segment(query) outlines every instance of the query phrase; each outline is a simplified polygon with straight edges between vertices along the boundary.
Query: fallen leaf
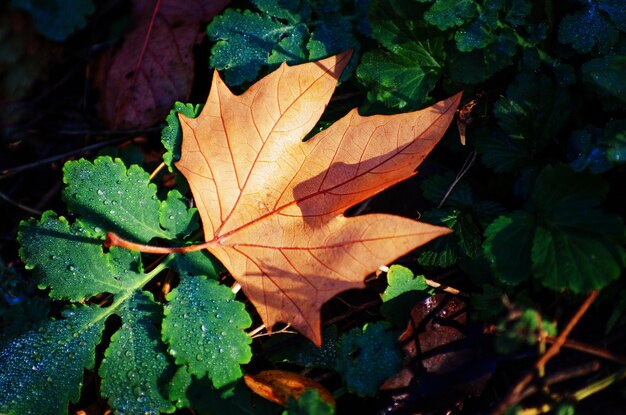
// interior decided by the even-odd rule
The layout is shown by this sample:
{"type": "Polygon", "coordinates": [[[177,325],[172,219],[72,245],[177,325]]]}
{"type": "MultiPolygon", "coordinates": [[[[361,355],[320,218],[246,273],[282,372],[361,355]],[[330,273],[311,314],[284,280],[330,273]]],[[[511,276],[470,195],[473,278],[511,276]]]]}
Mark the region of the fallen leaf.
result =
{"type": "MultiPolygon", "coordinates": [[[[412,413],[428,413],[427,406],[434,401],[439,402],[449,398],[453,402],[458,396],[477,396],[481,394],[494,369],[494,361],[487,357],[473,331],[476,327],[467,319],[467,304],[461,297],[444,294],[436,294],[416,304],[411,311],[409,321],[405,330],[398,339],[405,353],[403,368],[380,387],[391,392],[392,407],[398,409],[398,413],[405,413],[400,410],[410,408],[412,413]]],[[[391,410],[384,413],[396,413],[391,410]]]]}
{"type": "Polygon", "coordinates": [[[298,399],[304,391],[312,389],[317,390],[321,398],[328,402],[334,407],[335,403],[333,396],[326,388],[317,382],[311,379],[293,372],[278,370],[265,370],[256,375],[244,375],[244,380],[247,386],[256,394],[266,399],[284,406],[288,404],[289,396],[298,399]]]}
{"type": "Polygon", "coordinates": [[[316,344],[321,345],[320,307],[340,291],[364,287],[363,279],[380,266],[451,230],[384,213],[346,217],[342,214],[346,209],[415,174],[415,169],[439,140],[452,120],[460,99],[460,93],[421,111],[390,116],[362,116],[354,109],[333,125],[305,142],[301,139],[314,127],[328,103],[343,69],[350,59],[351,53],[347,52],[321,61],[294,66],[283,65],[238,96],[232,94],[216,72],[209,97],[200,115],[193,119],[180,115],[183,137],[181,160],[175,165],[188,180],[203,223],[206,246],[225,266],[239,283],[269,329],[277,322],[289,323],[316,344]]]}
{"type": "Polygon", "coordinates": [[[200,23],[208,21],[225,7],[229,0],[194,0],[182,2],[174,0],[137,0],[133,2],[132,29],[127,33],[123,42],[116,50],[103,54],[98,62],[94,82],[100,93],[100,111],[103,118],[112,128],[141,128],[151,126],[163,120],[176,100],[185,101],[191,90],[194,70],[193,47],[204,34],[200,23]]]}

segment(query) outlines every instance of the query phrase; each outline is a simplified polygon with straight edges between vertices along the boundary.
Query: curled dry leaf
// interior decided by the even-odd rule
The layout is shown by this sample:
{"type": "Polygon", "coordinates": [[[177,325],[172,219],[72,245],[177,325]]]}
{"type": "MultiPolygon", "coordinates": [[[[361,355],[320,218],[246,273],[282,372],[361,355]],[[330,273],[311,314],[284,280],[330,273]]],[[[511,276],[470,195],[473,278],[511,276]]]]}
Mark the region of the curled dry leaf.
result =
{"type": "Polygon", "coordinates": [[[421,111],[390,116],[360,116],[355,108],[332,126],[305,142],[301,141],[318,121],[329,101],[341,73],[352,53],[346,52],[320,61],[290,67],[285,64],[238,96],[232,94],[216,72],[208,100],[201,114],[195,120],[180,116],[183,135],[181,159],[176,166],[188,180],[202,220],[207,247],[228,269],[257,309],[266,326],[270,328],[278,321],[288,323],[317,344],[321,344],[320,307],[338,292],[365,286],[362,279],[380,266],[451,230],[396,216],[377,213],[348,218],[343,215],[346,209],[415,174],[415,168],[433,148],[450,124],[460,99],[460,93],[421,111]]]}
{"type": "Polygon", "coordinates": [[[202,22],[207,22],[224,8],[229,0],[193,0],[181,2],[176,0],[134,0],[133,4],[132,25],[123,42],[118,48],[102,55],[98,62],[94,82],[100,93],[100,114],[112,128],[141,128],[153,125],[163,120],[176,100],[186,100],[191,90],[194,71],[193,46],[203,37],[202,22]]]}
{"type": "Polygon", "coordinates": [[[296,373],[280,370],[266,370],[254,375],[244,375],[244,380],[247,386],[256,394],[266,399],[284,406],[288,404],[289,396],[297,400],[304,391],[311,389],[317,390],[321,398],[328,402],[334,407],[335,403],[333,396],[326,388],[317,382],[311,379],[296,373]]]}

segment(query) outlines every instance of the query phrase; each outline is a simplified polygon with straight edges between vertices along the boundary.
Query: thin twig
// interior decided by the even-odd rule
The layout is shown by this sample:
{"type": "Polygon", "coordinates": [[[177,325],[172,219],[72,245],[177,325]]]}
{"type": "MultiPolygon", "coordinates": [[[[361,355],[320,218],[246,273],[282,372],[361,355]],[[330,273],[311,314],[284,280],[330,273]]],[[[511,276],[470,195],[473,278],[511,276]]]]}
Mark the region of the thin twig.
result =
{"type": "Polygon", "coordinates": [[[265,325],[263,324],[249,332],[248,334],[250,337],[254,337],[256,335],[261,331],[264,329],[265,329],[265,325]]]}
{"type": "Polygon", "coordinates": [[[472,151],[468,157],[465,161],[461,169],[453,182],[449,187],[444,196],[440,202],[437,208],[441,208],[444,203],[458,183],[469,170],[475,161],[477,153],[476,151],[472,151]]]}
{"type": "Polygon", "coordinates": [[[526,374],[515,386],[508,395],[497,407],[492,413],[494,415],[500,415],[505,413],[508,408],[519,402],[524,390],[532,380],[536,372],[547,364],[552,358],[558,354],[570,333],[597,297],[600,291],[594,290],[588,296],[578,310],[565,327],[545,354],[540,357],[535,364],[532,371],[526,374]]]}
{"type": "Polygon", "coordinates": [[[102,142],[70,151],[65,153],[53,156],[33,162],[29,163],[10,169],[1,170],[0,180],[5,179],[14,175],[40,166],[46,164],[65,159],[81,153],[95,150],[113,144],[129,140],[127,136],[122,138],[118,138],[102,142]]]}
{"type": "Polygon", "coordinates": [[[35,215],[41,215],[42,213],[41,211],[30,207],[20,203],[12,199],[2,192],[0,192],[0,199],[1,199],[10,204],[18,208],[35,215]]]}
{"type": "Polygon", "coordinates": [[[165,167],[165,163],[163,162],[161,162],[154,170],[150,175],[149,180],[152,181],[157,174],[165,167]]]}
{"type": "MultiPolygon", "coordinates": [[[[439,289],[443,291],[451,294],[469,298],[469,295],[466,294],[457,289],[437,282],[426,278],[424,279],[428,286],[433,287],[431,288],[439,289]]],[[[379,266],[379,270],[386,273],[389,271],[389,267],[385,266],[379,266]]]]}
{"type": "MultiPolygon", "coordinates": [[[[578,341],[567,339],[563,345],[563,347],[570,349],[579,351],[615,362],[622,365],[626,365],[626,356],[621,355],[599,347],[582,342],[578,341]]],[[[544,339],[547,343],[552,344],[556,343],[557,339],[552,336],[548,336],[544,339]]]]}
{"type": "Polygon", "coordinates": [[[234,283],[231,288],[231,291],[233,294],[237,294],[241,289],[242,288],[240,284],[238,283],[234,283]]]}

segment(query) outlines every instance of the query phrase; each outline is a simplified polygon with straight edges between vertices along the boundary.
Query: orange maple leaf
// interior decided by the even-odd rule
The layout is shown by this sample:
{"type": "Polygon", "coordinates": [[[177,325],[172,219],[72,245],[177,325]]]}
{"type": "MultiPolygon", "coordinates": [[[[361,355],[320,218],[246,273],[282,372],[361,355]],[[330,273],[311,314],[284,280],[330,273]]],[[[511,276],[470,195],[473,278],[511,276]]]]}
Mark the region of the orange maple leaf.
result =
{"type": "Polygon", "coordinates": [[[345,290],[364,287],[363,279],[383,265],[451,230],[388,214],[369,214],[350,218],[343,215],[346,209],[415,174],[415,169],[439,140],[452,120],[460,100],[460,93],[421,111],[389,116],[378,115],[363,117],[354,109],[331,126],[305,142],[301,140],[316,124],[328,103],[342,71],[350,59],[351,51],[319,61],[295,66],[284,64],[240,95],[234,95],[215,72],[208,101],[200,115],[192,120],[179,114],[183,133],[181,160],[175,164],[189,182],[203,225],[207,249],[220,260],[238,282],[259,313],[269,331],[276,322],[289,323],[317,345],[321,344],[320,309],[327,300],[345,290]]]}

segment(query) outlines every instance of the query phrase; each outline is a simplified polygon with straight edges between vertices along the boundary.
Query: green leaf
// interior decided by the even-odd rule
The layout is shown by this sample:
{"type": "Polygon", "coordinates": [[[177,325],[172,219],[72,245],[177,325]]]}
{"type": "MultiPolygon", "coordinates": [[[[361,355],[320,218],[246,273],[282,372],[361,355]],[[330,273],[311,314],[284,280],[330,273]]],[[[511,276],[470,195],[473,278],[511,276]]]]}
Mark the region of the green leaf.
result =
{"type": "Polygon", "coordinates": [[[571,98],[567,89],[555,87],[550,79],[546,76],[522,72],[516,76],[515,80],[507,89],[506,96],[499,99],[494,106],[494,113],[500,127],[509,133],[510,137],[515,140],[523,140],[531,155],[535,154],[555,138],[560,131],[566,126],[569,118],[571,98]]]}
{"type": "Polygon", "coordinates": [[[207,251],[196,251],[193,252],[176,255],[171,263],[171,267],[181,276],[205,276],[211,279],[217,280],[219,275],[218,274],[224,270],[223,265],[207,251]]]}
{"type": "Polygon", "coordinates": [[[490,260],[492,269],[499,280],[511,284],[517,284],[528,279],[531,274],[531,251],[533,247],[533,240],[535,229],[535,220],[532,215],[524,211],[515,211],[508,215],[499,217],[485,229],[486,239],[483,246],[485,256],[490,260]]]}
{"type": "Polygon", "coordinates": [[[597,0],[598,8],[604,11],[610,18],[619,30],[626,32],[626,10],[622,1],[620,0],[597,0]]]}
{"type": "Polygon", "coordinates": [[[191,404],[187,395],[187,393],[193,382],[192,376],[189,372],[187,366],[179,366],[176,372],[172,378],[167,384],[165,388],[167,397],[170,401],[174,402],[177,408],[191,407],[191,404]]]}
{"type": "Polygon", "coordinates": [[[169,351],[178,365],[187,365],[189,372],[198,377],[208,376],[217,388],[233,383],[242,376],[240,365],[248,362],[252,355],[250,349],[251,337],[243,330],[251,325],[252,321],[242,304],[234,300],[234,295],[228,287],[221,286],[215,281],[200,277],[181,276],[180,284],[168,294],[163,325],[163,337],[169,346],[169,351]]]}
{"type": "Polygon", "coordinates": [[[581,70],[585,81],[597,88],[604,94],[613,96],[623,101],[626,100],[626,81],[623,75],[626,71],[626,56],[616,54],[612,55],[610,54],[603,57],[590,60],[582,65],[581,70]]]}
{"type": "Polygon", "coordinates": [[[160,332],[157,322],[161,316],[161,306],[153,301],[150,294],[136,292],[118,311],[122,321],[121,327],[112,337],[98,372],[102,379],[101,386],[102,396],[107,397],[110,405],[121,413],[139,414],[164,412],[169,413],[175,409],[171,402],[163,397],[160,391],[161,385],[172,376],[173,368],[166,355],[165,347],[160,338],[160,332]]]}
{"type": "Polygon", "coordinates": [[[428,290],[429,287],[423,275],[419,275],[415,276],[411,270],[405,267],[398,265],[391,265],[387,274],[387,281],[388,285],[382,295],[383,302],[389,301],[399,296],[404,293],[411,291],[421,291],[428,290]]]}
{"type": "Polygon", "coordinates": [[[333,406],[323,399],[322,399],[317,390],[309,389],[302,393],[297,400],[292,397],[290,397],[286,410],[281,414],[286,415],[331,415],[335,413],[333,406]]]}
{"type": "Polygon", "coordinates": [[[379,102],[388,107],[402,109],[416,109],[422,107],[429,98],[430,93],[441,75],[444,52],[443,38],[439,36],[430,36],[423,23],[419,21],[404,19],[391,15],[387,16],[388,11],[381,10],[378,18],[372,17],[371,25],[375,38],[383,44],[387,50],[376,50],[365,53],[357,70],[357,79],[368,88],[367,98],[371,102],[379,102]]]}
{"type": "Polygon", "coordinates": [[[516,171],[525,166],[530,162],[530,154],[528,148],[522,140],[514,139],[499,128],[489,129],[485,128],[481,128],[476,131],[475,135],[476,139],[475,144],[476,149],[481,155],[482,163],[486,166],[491,168],[497,173],[502,173],[516,171]]]}
{"type": "Polygon", "coordinates": [[[161,141],[166,151],[163,155],[164,162],[168,167],[170,171],[173,171],[173,164],[180,159],[181,146],[182,142],[182,132],[178,115],[179,113],[189,118],[194,118],[198,116],[203,106],[201,105],[186,104],[176,101],[166,118],[167,125],[161,130],[161,141]]]}
{"type": "Polygon", "coordinates": [[[446,67],[453,81],[468,84],[474,84],[482,82],[511,64],[513,58],[517,52],[517,39],[510,33],[502,33],[492,42],[480,49],[475,49],[470,52],[449,52],[450,59],[446,67]]]}
{"type": "Polygon", "coordinates": [[[100,240],[95,238],[84,223],[78,221],[70,225],[64,217],[59,217],[49,211],[44,213],[39,223],[32,219],[21,223],[18,239],[21,245],[20,255],[28,269],[33,269],[40,288],[50,288],[50,296],[57,299],[66,299],[77,301],[105,292],[114,294],[134,287],[142,279],[140,257],[138,253],[120,248],[112,248],[105,254],[100,240]]]}
{"type": "MultiPolygon", "coordinates": [[[[313,18],[309,1],[300,2],[283,0],[278,3],[263,0],[254,2],[263,13],[257,13],[250,10],[240,11],[228,8],[224,14],[213,19],[207,29],[210,39],[216,42],[211,51],[211,65],[224,72],[224,78],[227,84],[234,86],[255,80],[261,69],[274,67],[283,62],[291,64],[314,60],[333,55],[351,48],[357,50],[359,45],[352,35],[353,29],[351,22],[339,11],[340,3],[313,3],[316,19],[313,18]]],[[[358,58],[356,52],[349,67],[354,65],[358,58]]],[[[350,75],[351,71],[343,73],[343,79],[350,75]]]]}
{"type": "Polygon", "coordinates": [[[436,26],[441,30],[445,30],[457,26],[461,26],[473,18],[477,11],[477,7],[473,0],[436,0],[429,10],[424,13],[424,20],[432,25],[436,26]]]}
{"type": "Polygon", "coordinates": [[[381,296],[383,301],[381,308],[381,312],[386,319],[398,327],[404,327],[409,319],[411,310],[417,303],[430,295],[431,291],[423,275],[419,275],[415,276],[411,270],[405,267],[397,265],[392,265],[387,274],[387,287],[381,296]]]}
{"type": "Polygon", "coordinates": [[[342,377],[349,391],[361,396],[375,396],[378,392],[378,387],[388,378],[399,370],[401,365],[401,355],[397,345],[395,333],[391,329],[390,324],[385,322],[375,322],[362,327],[353,329],[341,337],[341,341],[338,350],[337,364],[336,368],[342,377]]]}
{"type": "Polygon", "coordinates": [[[194,208],[190,209],[187,208],[188,201],[177,190],[168,191],[167,200],[161,202],[159,213],[159,221],[161,225],[173,238],[182,239],[188,236],[199,227],[197,209],[194,208]]]}
{"type": "Polygon", "coordinates": [[[499,353],[508,354],[515,352],[525,345],[534,345],[537,343],[538,333],[543,332],[550,336],[555,336],[557,332],[555,323],[544,320],[536,309],[529,309],[520,310],[517,319],[511,320],[508,316],[503,318],[503,321],[499,323],[497,327],[500,335],[496,337],[494,346],[499,353]]]}
{"type": "Polygon", "coordinates": [[[65,40],[76,31],[85,27],[87,20],[87,16],[93,13],[95,8],[92,0],[49,0],[45,1],[33,0],[12,0],[11,5],[16,8],[26,11],[30,14],[39,33],[51,40],[61,42],[65,40]]]}
{"type": "Polygon", "coordinates": [[[423,214],[421,219],[428,223],[446,226],[454,230],[453,233],[440,237],[419,248],[418,262],[423,266],[432,266],[447,267],[455,264],[460,258],[465,257],[474,258],[480,249],[481,237],[481,233],[472,216],[471,210],[443,209],[427,211],[423,214]]]}
{"type": "MultiPolygon", "coordinates": [[[[157,187],[150,182],[149,174],[136,164],[127,169],[119,159],[114,160],[108,157],[99,157],[92,163],[84,159],[67,163],[64,167],[64,181],[66,185],[63,195],[70,210],[82,216],[85,223],[89,223],[98,234],[103,235],[104,230],[117,232],[120,236],[141,242],[147,242],[156,237],[173,240],[180,231],[175,225],[173,229],[169,229],[159,220],[165,218],[170,227],[175,223],[167,220],[171,215],[191,218],[192,214],[179,204],[172,206],[167,202],[161,204],[156,195],[157,187]],[[167,210],[169,214],[163,214],[161,210],[167,210]]],[[[172,199],[168,198],[169,202],[177,199],[175,193],[172,199]]]]}
{"type": "Polygon", "coordinates": [[[603,54],[607,52],[614,45],[618,38],[619,34],[607,15],[600,9],[592,1],[582,10],[577,11],[564,17],[559,25],[558,38],[559,42],[566,44],[571,44],[574,49],[581,53],[588,53],[597,45],[598,51],[603,54]]]}
{"type": "Polygon", "coordinates": [[[322,347],[317,347],[309,341],[304,342],[300,350],[296,351],[294,356],[286,358],[290,361],[308,367],[313,367],[330,369],[334,369],[336,361],[339,338],[337,326],[333,325],[322,330],[322,347]]]}
{"type": "Polygon", "coordinates": [[[44,322],[38,328],[13,339],[4,344],[0,350],[0,413],[7,414],[67,414],[68,402],[78,402],[85,367],[92,370],[95,362],[95,347],[99,342],[104,325],[103,310],[96,307],[90,308],[82,306],[64,311],[65,319],[44,322]]]}

